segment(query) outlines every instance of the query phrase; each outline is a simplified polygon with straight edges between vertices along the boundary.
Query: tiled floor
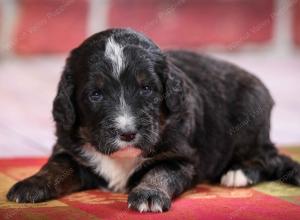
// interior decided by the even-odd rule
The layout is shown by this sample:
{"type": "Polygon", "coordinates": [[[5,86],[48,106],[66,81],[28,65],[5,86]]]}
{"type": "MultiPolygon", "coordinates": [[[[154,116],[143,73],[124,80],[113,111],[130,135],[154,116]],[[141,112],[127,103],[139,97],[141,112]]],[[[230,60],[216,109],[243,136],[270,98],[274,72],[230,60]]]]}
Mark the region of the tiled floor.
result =
{"type": "MultiPolygon", "coordinates": [[[[55,140],[54,135],[54,126],[51,115],[52,101],[55,95],[56,88],[60,73],[63,67],[65,56],[59,57],[19,58],[0,60],[0,157],[23,156],[48,155],[55,140]]],[[[256,74],[266,83],[274,97],[276,105],[272,118],[272,137],[274,141],[280,145],[295,145],[300,143],[300,54],[289,58],[274,57],[251,55],[230,55],[218,55],[238,64],[256,74]]]]}

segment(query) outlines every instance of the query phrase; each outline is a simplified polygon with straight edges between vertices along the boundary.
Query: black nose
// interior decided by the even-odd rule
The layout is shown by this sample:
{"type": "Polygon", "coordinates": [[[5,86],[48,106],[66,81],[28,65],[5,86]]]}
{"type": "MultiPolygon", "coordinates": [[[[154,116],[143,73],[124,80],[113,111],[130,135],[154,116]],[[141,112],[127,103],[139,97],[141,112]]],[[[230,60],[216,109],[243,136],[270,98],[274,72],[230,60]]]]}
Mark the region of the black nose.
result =
{"type": "Polygon", "coordinates": [[[135,138],[136,134],[137,133],[131,133],[133,132],[129,133],[124,133],[120,134],[120,139],[123,141],[129,142],[133,140],[135,138]]]}

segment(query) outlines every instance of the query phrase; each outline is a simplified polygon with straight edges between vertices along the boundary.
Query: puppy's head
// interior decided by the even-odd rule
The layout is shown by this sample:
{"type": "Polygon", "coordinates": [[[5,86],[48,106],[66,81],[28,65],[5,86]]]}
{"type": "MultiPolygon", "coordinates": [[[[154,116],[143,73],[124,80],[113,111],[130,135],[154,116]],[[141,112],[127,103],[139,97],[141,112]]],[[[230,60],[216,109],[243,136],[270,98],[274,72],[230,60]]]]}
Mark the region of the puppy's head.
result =
{"type": "Polygon", "coordinates": [[[127,29],[113,29],[96,34],[88,39],[81,45],[72,51],[67,63],[58,88],[58,93],[55,99],[53,109],[53,115],[57,125],[57,137],[69,135],[78,136],[86,142],[90,143],[99,151],[105,154],[109,154],[131,144],[145,152],[154,151],[153,146],[159,141],[163,124],[162,119],[164,104],[172,108],[172,103],[177,100],[166,102],[174,92],[169,92],[170,89],[178,92],[178,81],[168,74],[168,67],[164,55],[153,42],[141,34],[127,29]],[[177,86],[176,90],[168,87],[177,86]],[[169,82],[175,80],[175,83],[169,82]]]}

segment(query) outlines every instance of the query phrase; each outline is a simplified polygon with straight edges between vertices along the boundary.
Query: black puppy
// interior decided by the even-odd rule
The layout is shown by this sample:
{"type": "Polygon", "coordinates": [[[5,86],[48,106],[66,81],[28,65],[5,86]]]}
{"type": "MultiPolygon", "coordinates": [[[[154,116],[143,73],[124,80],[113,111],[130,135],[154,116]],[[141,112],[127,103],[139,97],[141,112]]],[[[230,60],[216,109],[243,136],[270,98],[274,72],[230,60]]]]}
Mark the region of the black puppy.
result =
{"type": "Polygon", "coordinates": [[[15,184],[7,194],[8,200],[19,202],[39,202],[55,198],[76,191],[99,187],[116,192],[129,192],[128,207],[143,212],[161,212],[169,209],[172,199],[196,184],[204,181],[217,182],[229,187],[241,187],[255,184],[261,181],[278,179],[291,184],[300,185],[300,166],[289,158],[279,154],[270,140],[269,134],[270,126],[270,115],[273,101],[268,91],[260,80],[242,69],[228,63],[187,51],[162,51],[149,39],[141,34],[128,29],[111,29],[92,36],[71,52],[62,75],[53,107],[53,116],[56,123],[57,142],[49,160],[37,174],[15,184]],[[114,153],[124,150],[129,144],[142,152],[135,157],[113,157],[114,153]]]}

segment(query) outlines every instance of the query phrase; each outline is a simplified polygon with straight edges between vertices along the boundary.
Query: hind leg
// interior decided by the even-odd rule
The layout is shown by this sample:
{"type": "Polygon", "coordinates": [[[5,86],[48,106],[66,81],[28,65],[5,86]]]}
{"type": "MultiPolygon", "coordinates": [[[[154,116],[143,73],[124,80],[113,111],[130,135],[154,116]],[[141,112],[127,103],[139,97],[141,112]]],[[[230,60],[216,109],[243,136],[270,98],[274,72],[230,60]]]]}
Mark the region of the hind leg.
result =
{"type": "Polygon", "coordinates": [[[230,187],[243,187],[251,185],[258,183],[262,181],[273,180],[277,180],[286,183],[295,185],[300,186],[300,165],[288,157],[283,155],[278,154],[276,148],[271,144],[266,144],[263,148],[260,154],[258,154],[250,159],[244,161],[239,163],[233,164],[228,170],[221,178],[220,183],[225,186],[230,187]]]}
{"type": "Polygon", "coordinates": [[[261,83],[253,81],[252,85],[246,86],[238,93],[232,113],[231,119],[232,125],[229,134],[232,138],[232,145],[234,148],[230,164],[228,164],[223,175],[220,180],[221,184],[230,187],[238,187],[252,185],[267,180],[279,180],[283,182],[296,185],[300,185],[300,165],[288,157],[279,154],[276,148],[272,143],[270,139],[270,126],[271,110],[273,105],[273,101],[268,91],[261,83]]]}

